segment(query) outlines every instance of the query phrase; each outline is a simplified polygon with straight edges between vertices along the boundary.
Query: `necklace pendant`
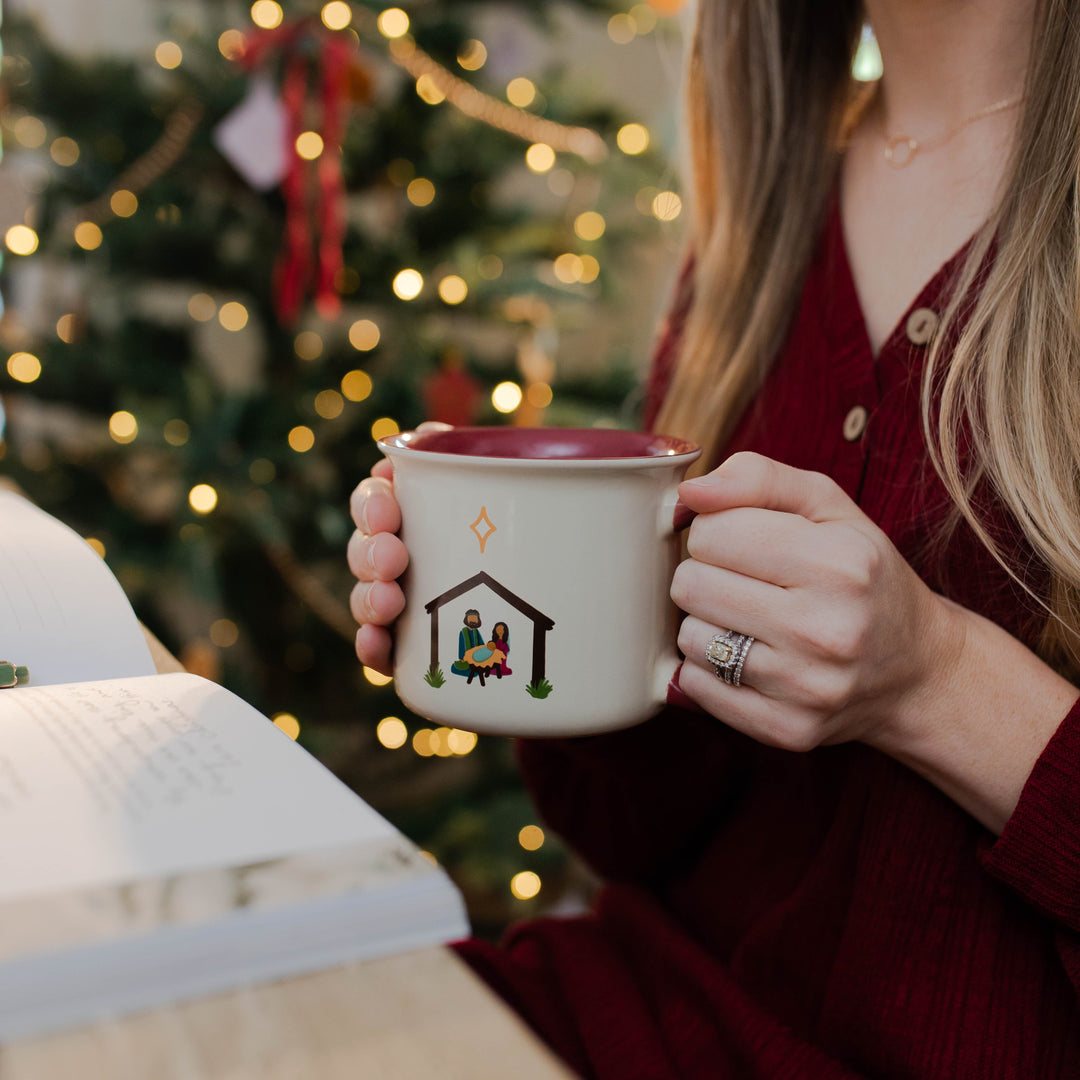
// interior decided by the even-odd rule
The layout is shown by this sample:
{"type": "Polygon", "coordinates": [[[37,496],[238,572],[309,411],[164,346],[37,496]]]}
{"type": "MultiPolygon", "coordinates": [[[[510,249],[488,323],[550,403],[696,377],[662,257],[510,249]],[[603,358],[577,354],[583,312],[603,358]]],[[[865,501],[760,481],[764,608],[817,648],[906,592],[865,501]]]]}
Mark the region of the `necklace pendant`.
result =
{"type": "Polygon", "coordinates": [[[885,160],[893,169],[901,169],[907,166],[912,161],[919,149],[919,142],[911,136],[903,135],[888,139],[884,151],[885,160]]]}

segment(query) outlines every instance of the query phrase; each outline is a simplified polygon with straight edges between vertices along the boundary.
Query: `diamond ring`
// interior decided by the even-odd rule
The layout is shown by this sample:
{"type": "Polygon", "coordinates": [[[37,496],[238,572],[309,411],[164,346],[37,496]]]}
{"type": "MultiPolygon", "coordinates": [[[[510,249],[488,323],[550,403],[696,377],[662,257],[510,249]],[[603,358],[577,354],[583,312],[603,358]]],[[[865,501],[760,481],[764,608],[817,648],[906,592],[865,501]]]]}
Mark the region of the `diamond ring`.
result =
{"type": "Polygon", "coordinates": [[[705,649],[705,658],[712,665],[717,676],[730,685],[737,686],[741,685],[741,676],[747,654],[754,640],[753,636],[742,634],[729,629],[714,636],[708,643],[705,649]]]}

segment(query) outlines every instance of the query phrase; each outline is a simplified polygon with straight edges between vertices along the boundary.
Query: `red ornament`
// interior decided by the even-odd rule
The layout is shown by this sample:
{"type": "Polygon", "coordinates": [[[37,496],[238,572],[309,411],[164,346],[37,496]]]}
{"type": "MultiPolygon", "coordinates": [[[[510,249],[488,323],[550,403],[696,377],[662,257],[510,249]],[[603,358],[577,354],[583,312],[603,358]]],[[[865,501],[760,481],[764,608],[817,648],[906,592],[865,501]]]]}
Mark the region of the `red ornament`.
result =
{"type": "Polygon", "coordinates": [[[458,426],[468,426],[476,423],[483,394],[480,384],[462,367],[461,362],[452,360],[444,367],[428,376],[423,383],[421,390],[427,418],[458,426]]]}

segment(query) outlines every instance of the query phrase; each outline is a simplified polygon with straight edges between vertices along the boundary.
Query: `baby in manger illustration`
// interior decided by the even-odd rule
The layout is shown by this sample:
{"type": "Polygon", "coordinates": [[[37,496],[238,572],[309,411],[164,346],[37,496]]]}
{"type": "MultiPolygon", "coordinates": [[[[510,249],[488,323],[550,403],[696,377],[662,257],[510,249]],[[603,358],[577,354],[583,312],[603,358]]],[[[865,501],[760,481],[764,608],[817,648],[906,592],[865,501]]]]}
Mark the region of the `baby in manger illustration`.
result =
{"type": "Polygon", "coordinates": [[[472,683],[474,677],[478,678],[481,685],[485,685],[485,678],[493,674],[500,679],[513,673],[506,661],[509,651],[509,629],[506,622],[500,621],[494,624],[491,640],[486,642],[481,631],[482,622],[478,609],[470,608],[464,614],[464,624],[459,632],[458,647],[458,659],[450,666],[453,673],[467,678],[467,683],[472,683]]]}

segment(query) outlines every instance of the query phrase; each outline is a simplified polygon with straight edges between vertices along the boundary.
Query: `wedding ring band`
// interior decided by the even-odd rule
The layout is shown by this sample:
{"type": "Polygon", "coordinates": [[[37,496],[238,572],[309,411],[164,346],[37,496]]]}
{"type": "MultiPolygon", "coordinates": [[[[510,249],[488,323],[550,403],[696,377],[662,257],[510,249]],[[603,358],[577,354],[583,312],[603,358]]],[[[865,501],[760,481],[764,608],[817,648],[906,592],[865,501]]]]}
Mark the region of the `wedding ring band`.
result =
{"type": "Polygon", "coordinates": [[[713,666],[716,676],[729,685],[740,686],[743,667],[754,637],[730,630],[726,630],[714,636],[708,643],[705,649],[705,658],[713,666]]]}

